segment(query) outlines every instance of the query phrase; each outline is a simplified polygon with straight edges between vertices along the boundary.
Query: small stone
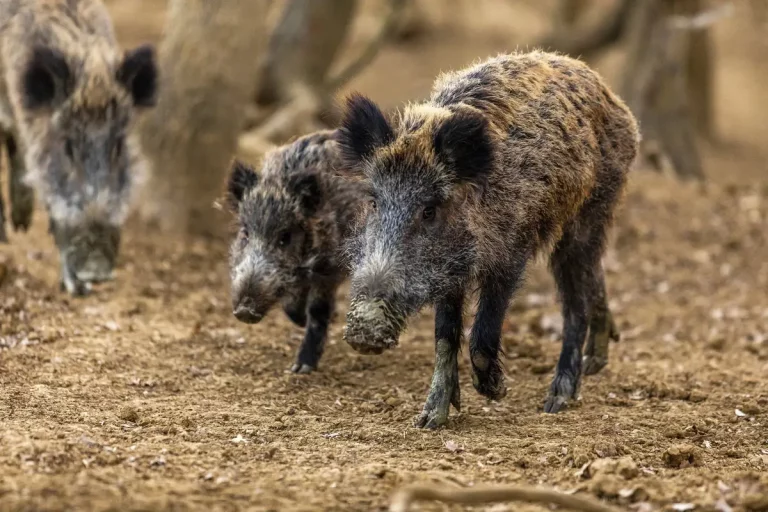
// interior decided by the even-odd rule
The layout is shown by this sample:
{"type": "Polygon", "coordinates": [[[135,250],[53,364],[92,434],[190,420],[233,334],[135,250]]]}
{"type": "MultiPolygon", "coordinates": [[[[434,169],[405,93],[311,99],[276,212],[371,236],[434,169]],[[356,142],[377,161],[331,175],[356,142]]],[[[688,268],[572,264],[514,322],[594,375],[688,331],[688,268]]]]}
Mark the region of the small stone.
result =
{"type": "Polygon", "coordinates": [[[617,473],[625,479],[628,480],[632,479],[639,475],[639,470],[636,464],[630,456],[620,458],[617,462],[617,473]]]}
{"type": "Polygon", "coordinates": [[[548,362],[543,362],[539,363],[534,363],[531,367],[531,372],[537,375],[546,374],[550,372],[554,367],[554,363],[548,362]]]}
{"type": "Polygon", "coordinates": [[[744,497],[742,504],[745,509],[751,512],[768,512],[768,494],[762,493],[756,493],[754,494],[750,494],[744,497]]]}
{"type": "Polygon", "coordinates": [[[397,407],[403,403],[403,400],[400,399],[395,397],[390,397],[385,400],[386,404],[391,407],[397,407]]]}
{"type": "Polygon", "coordinates": [[[755,416],[761,414],[761,407],[755,402],[745,403],[741,408],[743,412],[750,416],[755,416]]]}
{"type": "Polygon", "coordinates": [[[131,406],[125,406],[119,411],[118,416],[121,419],[127,422],[134,423],[138,423],[139,417],[138,411],[135,407],[131,406]]]}
{"type": "Polygon", "coordinates": [[[699,403],[704,401],[708,398],[708,394],[700,390],[692,390],[689,395],[688,400],[695,403],[699,403]]]}
{"type": "Polygon", "coordinates": [[[697,466],[701,464],[703,456],[701,449],[689,444],[678,444],[667,449],[662,456],[664,462],[668,467],[675,468],[683,468],[691,466],[697,466]]]}

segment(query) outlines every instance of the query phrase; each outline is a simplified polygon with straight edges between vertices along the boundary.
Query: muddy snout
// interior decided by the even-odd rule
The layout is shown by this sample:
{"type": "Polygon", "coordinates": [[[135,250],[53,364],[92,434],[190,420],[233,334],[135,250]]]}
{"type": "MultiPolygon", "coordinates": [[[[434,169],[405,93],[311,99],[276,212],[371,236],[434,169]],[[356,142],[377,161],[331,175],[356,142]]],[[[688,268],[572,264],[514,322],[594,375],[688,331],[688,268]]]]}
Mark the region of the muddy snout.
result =
{"type": "Polygon", "coordinates": [[[100,283],[114,280],[114,276],[113,263],[106,256],[99,254],[91,254],[79,268],[74,269],[76,278],[80,281],[88,283],[100,283]]]}
{"type": "Polygon", "coordinates": [[[377,298],[370,299],[364,297],[352,300],[347,316],[347,320],[343,335],[345,341],[357,351],[363,354],[380,354],[385,350],[398,346],[399,337],[405,326],[405,314],[397,308],[383,299],[377,298]]]}
{"type": "Polygon", "coordinates": [[[240,321],[249,324],[255,324],[261,321],[264,316],[263,308],[259,307],[258,301],[252,297],[248,296],[243,296],[233,302],[233,315],[240,321]]]}

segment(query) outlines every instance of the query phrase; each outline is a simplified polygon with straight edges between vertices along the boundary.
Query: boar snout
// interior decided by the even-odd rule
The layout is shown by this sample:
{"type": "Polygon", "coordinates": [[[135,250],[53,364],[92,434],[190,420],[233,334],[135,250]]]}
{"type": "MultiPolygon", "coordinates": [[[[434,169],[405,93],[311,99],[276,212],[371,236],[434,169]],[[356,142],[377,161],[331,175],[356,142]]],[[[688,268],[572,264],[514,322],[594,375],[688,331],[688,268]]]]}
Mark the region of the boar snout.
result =
{"type": "Polygon", "coordinates": [[[112,262],[105,256],[101,255],[90,255],[83,266],[75,270],[75,274],[78,280],[85,282],[98,283],[114,280],[114,275],[112,262]]]}
{"type": "Polygon", "coordinates": [[[258,310],[256,301],[249,297],[244,297],[235,304],[233,311],[234,316],[240,321],[245,323],[252,324],[258,323],[263,318],[264,314],[258,310]]]}

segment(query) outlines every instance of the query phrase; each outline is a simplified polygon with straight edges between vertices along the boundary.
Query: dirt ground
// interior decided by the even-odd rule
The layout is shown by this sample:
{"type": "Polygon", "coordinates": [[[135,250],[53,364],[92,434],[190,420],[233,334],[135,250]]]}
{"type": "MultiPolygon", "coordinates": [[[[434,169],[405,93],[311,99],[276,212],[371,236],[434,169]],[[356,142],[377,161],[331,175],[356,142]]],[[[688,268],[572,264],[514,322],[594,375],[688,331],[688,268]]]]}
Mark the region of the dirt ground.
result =
{"type": "MultiPolygon", "coordinates": [[[[583,379],[582,399],[563,414],[545,415],[540,411],[559,351],[559,316],[552,283],[543,265],[536,268],[507,316],[503,336],[509,392],[503,401],[488,403],[473,390],[464,351],[461,372],[463,407],[441,431],[424,431],[410,427],[426,396],[433,365],[432,313],[415,318],[397,350],[378,356],[359,356],[341,340],[344,301],[319,372],[301,377],[287,373],[302,333],[276,311],[257,327],[240,324],[230,314],[225,243],[201,239],[186,247],[133,221],[127,228],[117,279],[83,300],[68,298],[57,290],[57,256],[40,211],[31,230],[0,249],[0,510],[384,510],[395,487],[415,481],[434,481],[463,486],[488,483],[530,483],[591,494],[619,506],[645,512],[656,510],[768,510],[768,169],[765,80],[768,75],[768,40],[763,46],[744,13],[739,11],[717,27],[717,112],[720,143],[705,147],[708,186],[689,185],[640,169],[635,171],[605,259],[609,295],[624,338],[611,346],[610,365],[599,375],[583,379]]],[[[532,39],[545,22],[531,2],[485,1],[478,4],[470,25],[459,29],[444,19],[429,38],[388,49],[352,86],[389,105],[425,96],[435,74],[532,39]]],[[[130,44],[159,35],[163,1],[113,0],[111,4],[122,40],[130,44]]],[[[490,511],[542,509],[537,506],[512,504],[478,508],[490,511]]],[[[599,64],[610,78],[618,57],[608,55],[599,64]]],[[[418,510],[460,510],[425,503],[418,510]]]]}

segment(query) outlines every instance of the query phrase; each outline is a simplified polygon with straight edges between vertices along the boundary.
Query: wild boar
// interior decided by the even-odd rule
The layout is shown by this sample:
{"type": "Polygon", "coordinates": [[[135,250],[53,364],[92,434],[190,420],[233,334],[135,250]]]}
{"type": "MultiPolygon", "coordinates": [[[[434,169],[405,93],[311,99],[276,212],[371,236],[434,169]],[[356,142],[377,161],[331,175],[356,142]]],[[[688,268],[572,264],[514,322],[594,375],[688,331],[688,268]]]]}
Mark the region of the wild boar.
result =
{"type": "Polygon", "coordinates": [[[578,393],[582,371],[596,372],[606,363],[608,338],[617,336],[606,299],[601,259],[608,229],[639,147],[638,123],[629,110],[596,73],[580,61],[555,54],[537,51],[499,56],[438,78],[428,101],[407,106],[394,123],[370,100],[356,93],[348,98],[339,140],[346,170],[352,180],[362,181],[371,192],[366,213],[350,238],[352,298],[345,331],[346,341],[363,352],[376,352],[395,346],[408,318],[429,303],[435,306],[436,365],[429,395],[415,425],[434,428],[447,422],[450,403],[459,409],[458,356],[462,333],[462,314],[468,293],[477,288],[479,297],[469,343],[474,388],[489,399],[500,399],[507,393],[499,354],[502,324],[510,299],[522,283],[527,264],[538,255],[547,255],[562,301],[564,328],[562,351],[543,410],[554,413],[578,393]],[[586,361],[582,367],[582,347],[587,337],[586,361]]]}

